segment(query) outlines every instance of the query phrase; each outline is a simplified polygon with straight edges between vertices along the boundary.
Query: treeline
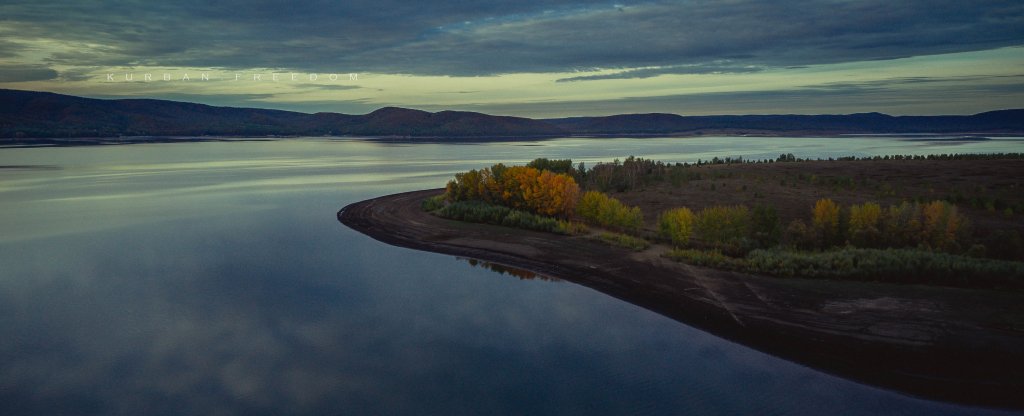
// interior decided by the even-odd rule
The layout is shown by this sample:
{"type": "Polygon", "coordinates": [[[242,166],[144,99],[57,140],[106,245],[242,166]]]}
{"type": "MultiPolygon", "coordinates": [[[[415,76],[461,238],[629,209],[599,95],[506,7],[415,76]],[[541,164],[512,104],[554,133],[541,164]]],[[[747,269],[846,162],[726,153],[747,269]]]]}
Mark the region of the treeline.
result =
{"type": "Polygon", "coordinates": [[[743,164],[764,164],[815,161],[855,161],[860,162],[897,160],[904,161],[943,160],[989,160],[1024,159],[1024,153],[968,154],[908,155],[893,155],[862,157],[852,156],[833,158],[799,158],[788,152],[774,159],[746,159],[742,157],[715,157],[709,160],[698,159],[695,163],[667,163],[631,156],[621,160],[617,159],[609,163],[599,163],[587,170],[581,163],[570,172],[584,189],[591,190],[622,192],[645,187],[655,183],[670,181],[675,185],[687,181],[704,179],[708,175],[688,168],[696,166],[743,164]]]}
{"type": "Polygon", "coordinates": [[[722,250],[732,255],[741,256],[754,249],[783,245],[805,250],[821,250],[846,246],[869,248],[915,248],[932,251],[981,255],[984,248],[972,243],[967,218],[961,215],[953,204],[943,201],[934,201],[926,203],[906,202],[883,209],[879,204],[872,202],[844,207],[829,199],[819,199],[811,209],[809,221],[795,219],[784,229],[774,208],[766,206],[755,206],[752,210],[744,205],[707,207],[696,213],[685,207],[668,210],[659,215],[658,228],[660,236],[678,247],[689,247],[693,241],[695,246],[722,250]]]}
{"type": "MultiPolygon", "coordinates": [[[[959,154],[955,153],[949,154],[909,155],[879,155],[862,157],[854,156],[850,156],[822,158],[813,159],[809,158],[797,158],[791,153],[782,154],[773,161],[767,159],[761,160],[745,161],[741,158],[737,158],[733,159],[732,163],[761,163],[784,162],[817,161],[869,161],[892,160],[986,160],[1009,159],[1024,159],[1024,153],[1010,152],[1012,153],[970,154],[959,154]]],[[[706,164],[713,164],[730,163],[729,158],[722,160],[715,158],[706,164]]]]}
{"type": "Polygon", "coordinates": [[[968,221],[947,201],[932,201],[927,203],[905,202],[885,208],[873,202],[843,207],[829,199],[820,199],[811,210],[809,222],[795,220],[782,230],[777,216],[771,207],[717,206],[705,208],[696,213],[685,207],[665,211],[658,217],[659,235],[676,246],[666,257],[697,265],[789,277],[849,279],[909,283],[939,284],[952,286],[1024,289],[1024,263],[983,258],[987,254],[985,245],[974,242],[968,230],[968,221]]]}
{"type": "MultiPolygon", "coordinates": [[[[968,222],[953,204],[945,201],[909,201],[887,207],[871,202],[844,207],[827,198],[815,202],[808,219],[782,224],[775,208],[768,206],[711,206],[695,212],[683,207],[661,213],[657,221],[658,236],[684,248],[692,241],[699,247],[722,250],[733,255],[742,255],[754,249],[783,245],[803,250],[821,250],[844,246],[868,248],[910,248],[1004,258],[1015,258],[1020,238],[1006,234],[1008,246],[990,249],[972,239],[968,222]]],[[[599,190],[610,188],[634,188],[649,182],[681,174],[699,177],[700,173],[686,169],[687,164],[670,165],[643,158],[628,157],[624,160],[597,164],[588,170],[582,163],[575,165],[568,159],[535,159],[525,166],[508,166],[499,163],[487,168],[460,173],[447,184],[443,199],[451,203],[476,201],[543,216],[553,216],[563,220],[576,220],[622,232],[639,234],[644,225],[643,213],[639,207],[630,207],[599,190]],[[581,194],[580,181],[588,191],[581,194]]],[[[1001,155],[937,155],[920,157],[924,159],[979,159],[1023,156],[1016,153],[1001,155]]],[[[465,206],[460,210],[481,210],[480,206],[465,206]]],[[[481,212],[479,216],[489,218],[494,214],[481,212]]],[[[529,225],[523,228],[539,229],[547,227],[529,225]]],[[[783,154],[779,160],[789,160],[789,155],[783,154]]],[[[727,163],[739,163],[734,159],[726,159],[727,163]]],[[[510,222],[498,220],[485,222],[510,222]]]]}

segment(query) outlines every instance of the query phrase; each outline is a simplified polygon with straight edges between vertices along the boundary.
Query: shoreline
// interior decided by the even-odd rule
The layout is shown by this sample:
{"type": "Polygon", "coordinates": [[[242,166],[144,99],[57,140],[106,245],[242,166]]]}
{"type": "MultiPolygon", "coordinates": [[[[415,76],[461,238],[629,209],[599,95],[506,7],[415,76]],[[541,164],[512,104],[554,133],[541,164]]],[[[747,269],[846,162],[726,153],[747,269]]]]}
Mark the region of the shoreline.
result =
{"type": "Polygon", "coordinates": [[[850,380],[922,398],[971,405],[1024,409],[1024,378],[1024,329],[1000,317],[1018,310],[1024,295],[989,291],[840,281],[771,278],[692,266],[665,259],[651,252],[637,253],[580,236],[566,236],[443,219],[420,210],[420,201],[443,190],[435,189],[391,195],[354,203],[337,212],[339,222],[372,238],[391,245],[499,263],[576,283],[737,343],[850,380]]]}
{"type": "Polygon", "coordinates": [[[443,144],[448,143],[462,144],[504,142],[541,141],[564,139],[618,139],[729,137],[752,137],[775,138],[783,137],[806,138],[898,137],[907,139],[956,141],[971,140],[988,140],[992,138],[1021,137],[1024,132],[1005,131],[997,132],[946,132],[924,133],[871,133],[840,131],[815,131],[811,130],[767,131],[734,129],[706,129],[690,131],[654,133],[635,132],[631,133],[594,133],[521,135],[449,136],[359,135],[154,135],[128,136],[81,136],[59,137],[0,137],[0,148],[53,147],[68,147],[165,143],[219,142],[284,140],[302,138],[329,139],[354,139],[372,142],[417,143],[443,144]],[[930,139],[936,137],[952,137],[943,139],[930,139]]]}

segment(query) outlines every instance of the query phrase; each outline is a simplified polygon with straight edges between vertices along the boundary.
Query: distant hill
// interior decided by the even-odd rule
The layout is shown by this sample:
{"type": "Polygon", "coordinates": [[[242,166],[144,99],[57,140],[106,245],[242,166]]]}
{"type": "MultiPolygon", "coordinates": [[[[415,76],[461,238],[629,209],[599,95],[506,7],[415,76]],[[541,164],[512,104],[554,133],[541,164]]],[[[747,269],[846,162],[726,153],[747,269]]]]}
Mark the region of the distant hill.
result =
{"type": "Polygon", "coordinates": [[[575,135],[681,135],[722,133],[779,135],[790,134],[897,133],[1024,133],[1024,109],[987,112],[970,116],[892,116],[876,113],[844,115],[757,115],[735,116],[683,116],[672,114],[634,114],[599,117],[579,117],[542,120],[457,111],[428,112],[387,106],[365,115],[330,113],[311,114],[287,111],[246,108],[220,107],[185,102],[145,99],[101,100],[50,93],[0,89],[0,139],[144,136],[286,136],[311,135],[452,139],[544,137],[575,135]]]}
{"type": "Polygon", "coordinates": [[[222,136],[335,135],[472,138],[478,137],[539,136],[564,134],[561,128],[542,121],[524,118],[493,116],[478,113],[447,111],[432,113],[416,110],[388,107],[363,115],[328,113],[311,114],[278,110],[220,107],[192,103],[145,99],[100,100],[51,93],[11,90],[0,90],[0,138],[35,138],[143,136],[222,136]]]}
{"type": "Polygon", "coordinates": [[[755,115],[685,116],[659,113],[549,119],[545,121],[577,134],[689,134],[721,132],[760,134],[861,134],[886,133],[1024,133],[1024,109],[1013,109],[988,112],[967,116],[891,116],[879,113],[865,113],[845,115],[755,115]]]}

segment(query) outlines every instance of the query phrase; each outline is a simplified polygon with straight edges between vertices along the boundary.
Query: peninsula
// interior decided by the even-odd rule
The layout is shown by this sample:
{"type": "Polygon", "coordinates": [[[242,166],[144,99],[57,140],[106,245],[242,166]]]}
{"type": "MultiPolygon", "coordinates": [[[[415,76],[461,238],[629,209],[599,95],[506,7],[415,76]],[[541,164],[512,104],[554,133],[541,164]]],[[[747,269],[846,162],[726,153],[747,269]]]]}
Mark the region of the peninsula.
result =
{"type": "MultiPolygon", "coordinates": [[[[1024,408],[1019,392],[1024,390],[1024,295],[1020,278],[1020,210],[1024,201],[1017,190],[1024,163],[1019,155],[896,157],[803,162],[781,154],[778,160],[757,162],[716,160],[696,165],[666,165],[634,158],[587,169],[577,207],[559,214],[559,205],[534,205],[556,217],[549,221],[470,204],[471,208],[455,209],[459,185],[490,176],[529,178],[528,168],[500,167],[460,174],[445,188],[386,196],[349,205],[337,213],[340,222],[384,243],[497,263],[580,284],[752,348],[857,381],[929,399],[988,406],[1024,408]],[[850,211],[874,204],[890,207],[879,222],[903,209],[946,210],[945,219],[970,225],[971,233],[958,234],[963,241],[917,243],[917,249],[882,248],[896,243],[862,239],[878,236],[860,233],[831,236],[783,227],[776,243],[791,247],[814,242],[790,240],[802,238],[842,238],[838,248],[803,248],[800,252],[820,254],[853,253],[863,270],[882,270],[871,256],[908,255],[923,272],[859,274],[836,262],[816,269],[812,259],[793,275],[775,269],[762,273],[746,264],[759,249],[736,247],[736,241],[757,246],[757,241],[737,240],[717,246],[711,232],[696,225],[687,244],[675,240],[666,213],[685,203],[693,209],[695,221],[717,212],[715,207],[772,206],[778,224],[830,211],[813,202],[827,196],[835,204],[838,217],[849,230],[850,211]],[[604,206],[622,205],[622,223],[586,221],[585,203],[602,185],[609,196],[604,206]],[[968,273],[952,278],[928,271],[936,258],[955,258],[968,273]],[[1001,271],[991,279],[981,270],[991,266],[1001,271]],[[640,221],[630,226],[630,212],[639,215],[640,221]],[[448,219],[460,211],[464,221],[448,219]]],[[[538,160],[530,165],[564,171],[563,161],[538,160]]],[[[549,174],[540,173],[553,188],[563,186],[549,174]]]]}

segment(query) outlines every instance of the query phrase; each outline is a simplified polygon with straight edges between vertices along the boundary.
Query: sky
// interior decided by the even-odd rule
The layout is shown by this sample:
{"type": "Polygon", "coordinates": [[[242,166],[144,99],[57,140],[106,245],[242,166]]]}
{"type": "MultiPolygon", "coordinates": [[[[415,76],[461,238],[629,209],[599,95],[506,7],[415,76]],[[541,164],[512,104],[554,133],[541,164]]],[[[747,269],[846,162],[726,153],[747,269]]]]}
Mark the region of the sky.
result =
{"type": "Polygon", "coordinates": [[[45,91],[99,98],[159,98],[217,105],[363,114],[388,105],[429,110],[462,110],[536,118],[656,112],[690,115],[725,114],[840,114],[876,111],[896,115],[972,114],[992,110],[1024,107],[1024,1],[940,0],[617,1],[488,0],[449,2],[374,0],[285,2],[262,0],[99,1],[87,0],[4,0],[0,5],[0,88],[45,91]]]}

